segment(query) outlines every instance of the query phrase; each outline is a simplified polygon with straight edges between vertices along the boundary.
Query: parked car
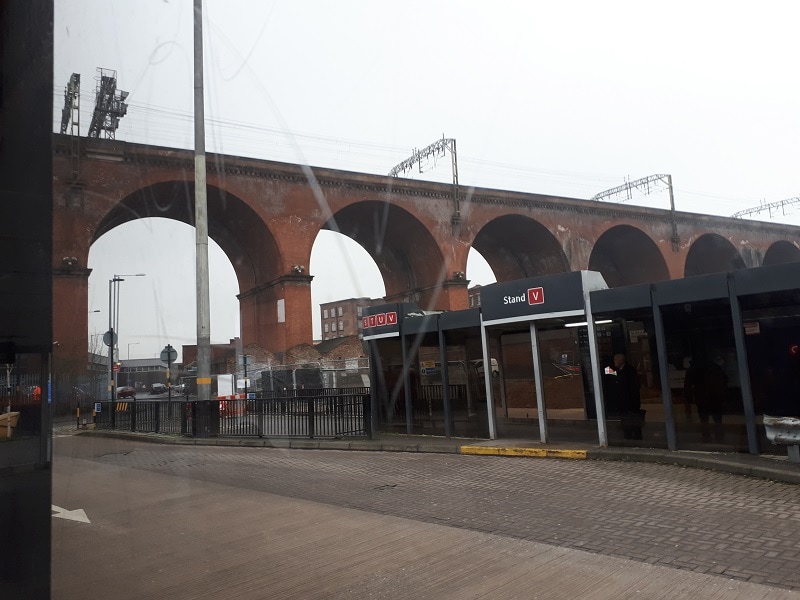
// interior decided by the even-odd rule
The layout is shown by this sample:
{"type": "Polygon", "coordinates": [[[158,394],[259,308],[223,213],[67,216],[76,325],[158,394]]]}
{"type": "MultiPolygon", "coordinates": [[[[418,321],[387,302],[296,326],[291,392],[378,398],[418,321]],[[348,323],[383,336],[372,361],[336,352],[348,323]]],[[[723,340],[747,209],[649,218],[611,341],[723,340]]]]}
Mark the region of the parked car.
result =
{"type": "Polygon", "coordinates": [[[127,386],[122,386],[117,389],[117,398],[121,399],[122,398],[131,398],[136,399],[136,388],[127,386]]]}
{"type": "Polygon", "coordinates": [[[151,384],[150,394],[158,394],[167,393],[168,391],[166,384],[160,383],[151,384]]]}

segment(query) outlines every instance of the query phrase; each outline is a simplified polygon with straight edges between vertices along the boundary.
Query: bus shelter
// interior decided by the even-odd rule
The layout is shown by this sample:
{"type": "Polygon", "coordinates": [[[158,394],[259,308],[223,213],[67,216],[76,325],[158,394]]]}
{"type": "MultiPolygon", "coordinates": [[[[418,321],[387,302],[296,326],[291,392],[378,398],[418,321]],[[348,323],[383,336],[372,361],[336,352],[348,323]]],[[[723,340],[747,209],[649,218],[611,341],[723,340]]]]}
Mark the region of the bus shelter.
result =
{"type": "Polygon", "coordinates": [[[595,320],[609,320],[615,351],[626,352],[639,371],[642,382],[642,405],[647,414],[642,444],[649,446],[665,446],[671,449],[699,449],[781,453],[786,450],[767,443],[763,422],[764,415],[793,416],[800,414],[800,275],[800,263],[790,263],[598,291],[590,294],[595,320]]]}
{"type": "Polygon", "coordinates": [[[463,311],[427,312],[412,304],[389,304],[366,309],[362,331],[370,351],[373,430],[452,435],[535,438],[543,441],[588,441],[608,445],[786,454],[786,448],[769,443],[764,417],[800,417],[800,263],[788,263],[608,289],[600,273],[586,271],[556,274],[484,286],[481,290],[481,307],[463,311]],[[638,411],[620,411],[616,359],[621,355],[636,372],[638,411]]]}
{"type": "Polygon", "coordinates": [[[495,353],[500,369],[500,386],[494,386],[486,379],[487,413],[490,438],[501,436],[530,437],[537,428],[540,443],[560,439],[598,441],[602,447],[608,444],[599,355],[600,341],[591,306],[590,292],[608,288],[600,272],[578,271],[543,276],[486,286],[481,289],[481,335],[484,363],[490,363],[495,353]]]}
{"type": "MultiPolygon", "coordinates": [[[[477,308],[459,311],[427,312],[412,304],[386,304],[365,309],[363,320],[364,341],[369,345],[372,389],[372,411],[375,429],[450,436],[456,435],[485,437],[489,433],[483,406],[486,401],[480,331],[480,312],[477,308]],[[397,323],[390,323],[394,318],[397,313],[397,323]]],[[[489,368],[488,376],[498,372],[489,368]]]]}

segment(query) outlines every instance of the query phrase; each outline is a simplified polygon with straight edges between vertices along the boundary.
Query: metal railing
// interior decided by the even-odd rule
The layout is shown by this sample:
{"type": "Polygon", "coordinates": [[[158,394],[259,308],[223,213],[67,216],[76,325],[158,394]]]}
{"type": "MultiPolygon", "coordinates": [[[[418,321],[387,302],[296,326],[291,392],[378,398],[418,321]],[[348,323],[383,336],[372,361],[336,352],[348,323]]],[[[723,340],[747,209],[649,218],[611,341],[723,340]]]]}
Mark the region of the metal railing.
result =
{"type": "Polygon", "coordinates": [[[194,437],[288,437],[317,438],[372,437],[371,426],[369,388],[350,388],[352,389],[296,390],[273,394],[266,398],[200,401],[135,401],[98,403],[100,410],[95,417],[95,427],[99,429],[119,430],[152,433],[178,434],[194,437]]]}

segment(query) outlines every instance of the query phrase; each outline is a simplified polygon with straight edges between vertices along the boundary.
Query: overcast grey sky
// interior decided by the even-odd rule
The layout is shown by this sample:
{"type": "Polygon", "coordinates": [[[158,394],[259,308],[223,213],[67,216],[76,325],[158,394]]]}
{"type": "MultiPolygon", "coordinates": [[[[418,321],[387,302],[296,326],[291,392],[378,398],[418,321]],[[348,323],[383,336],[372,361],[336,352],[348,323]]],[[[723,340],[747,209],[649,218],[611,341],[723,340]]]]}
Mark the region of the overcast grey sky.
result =
{"type": "MultiPolygon", "coordinates": [[[[800,81],[796,66],[796,25],[800,20],[800,4],[793,2],[656,2],[410,1],[405,2],[204,0],[207,148],[212,151],[381,174],[443,134],[457,139],[460,183],[585,198],[631,179],[658,173],[673,174],[676,209],[726,215],[745,208],[800,195],[796,148],[800,130],[800,81]]],[[[119,89],[129,91],[130,108],[116,139],[192,149],[192,0],[61,0],[56,3],[54,111],[60,115],[64,87],[73,71],[83,75],[81,134],[85,136],[93,106],[96,67],[116,69],[119,89]]],[[[90,307],[90,334],[107,329],[108,280],[116,273],[148,273],[121,284],[120,357],[154,357],[166,343],[194,343],[194,232],[187,225],[150,220],[123,225],[97,241],[90,256],[90,307]]],[[[314,302],[384,293],[377,269],[359,248],[347,259],[341,254],[354,246],[325,233],[316,244],[310,268],[314,302]],[[344,261],[360,265],[339,285],[330,276],[344,261]]],[[[211,247],[212,342],[223,342],[239,334],[236,278],[223,253],[211,247]]],[[[450,181],[449,160],[416,178],[450,181]]],[[[492,273],[475,261],[466,274],[477,283],[490,283],[492,273]]],[[[641,205],[668,207],[665,192],[635,199],[641,205]]],[[[796,213],[775,220],[798,223],[796,213]]]]}

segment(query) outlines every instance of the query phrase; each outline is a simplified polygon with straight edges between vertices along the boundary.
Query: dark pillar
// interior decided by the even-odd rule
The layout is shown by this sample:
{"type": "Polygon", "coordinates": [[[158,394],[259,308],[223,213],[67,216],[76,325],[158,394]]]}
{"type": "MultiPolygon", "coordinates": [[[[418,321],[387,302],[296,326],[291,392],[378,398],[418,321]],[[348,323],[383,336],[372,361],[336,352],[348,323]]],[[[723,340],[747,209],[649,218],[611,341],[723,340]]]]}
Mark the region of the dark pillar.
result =
{"type": "Polygon", "coordinates": [[[36,425],[20,423],[31,434],[0,443],[0,554],[0,598],[50,599],[51,514],[50,395],[50,356],[53,345],[52,327],[53,235],[52,112],[53,86],[53,0],[1,0],[0,5],[0,203],[3,215],[0,221],[0,276],[3,292],[0,296],[0,355],[4,362],[16,362],[19,369],[25,363],[30,374],[38,374],[41,395],[30,418],[36,425]]]}

